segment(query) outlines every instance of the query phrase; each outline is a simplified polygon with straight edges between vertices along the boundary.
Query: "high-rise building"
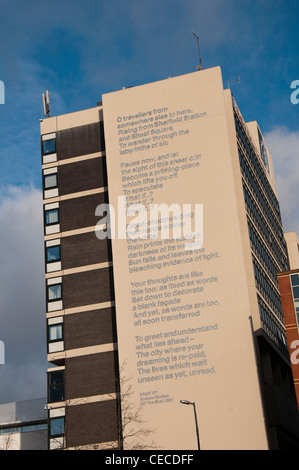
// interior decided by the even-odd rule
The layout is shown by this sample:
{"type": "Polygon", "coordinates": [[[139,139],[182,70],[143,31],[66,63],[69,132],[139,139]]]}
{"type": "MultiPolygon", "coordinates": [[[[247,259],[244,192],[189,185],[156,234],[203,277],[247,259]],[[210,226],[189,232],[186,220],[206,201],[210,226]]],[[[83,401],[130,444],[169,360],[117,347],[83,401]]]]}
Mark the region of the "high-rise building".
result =
{"type": "Polygon", "coordinates": [[[256,121],[246,124],[229,89],[224,90],[220,67],[215,68],[105,94],[95,108],[41,120],[41,126],[48,344],[48,358],[51,366],[48,371],[50,448],[123,448],[194,449],[198,446],[191,409],[186,404],[193,404],[198,423],[200,447],[204,449],[282,449],[299,447],[298,415],[276,272],[288,270],[288,257],[283,232],[270,152],[256,121]]]}
{"type": "Polygon", "coordinates": [[[117,424],[118,412],[116,401],[117,349],[111,249],[108,240],[99,241],[95,235],[95,207],[107,199],[107,182],[105,166],[105,152],[103,131],[102,108],[98,107],[92,110],[47,119],[42,122],[42,139],[45,229],[46,287],[48,342],[48,357],[53,366],[48,372],[50,435],[50,449],[65,446],[76,449],[105,442],[107,446],[118,442],[117,424]]]}

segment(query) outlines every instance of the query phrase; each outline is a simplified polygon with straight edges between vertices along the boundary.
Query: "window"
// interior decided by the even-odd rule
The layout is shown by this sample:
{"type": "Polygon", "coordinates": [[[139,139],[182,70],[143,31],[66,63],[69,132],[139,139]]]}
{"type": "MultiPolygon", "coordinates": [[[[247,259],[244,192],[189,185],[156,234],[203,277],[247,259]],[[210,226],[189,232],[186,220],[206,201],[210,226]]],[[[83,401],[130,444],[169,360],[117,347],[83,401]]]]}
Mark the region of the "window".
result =
{"type": "Polygon", "coordinates": [[[45,213],[45,225],[50,226],[48,225],[58,224],[59,222],[59,209],[53,209],[51,210],[46,210],[45,213]]]}
{"type": "Polygon", "coordinates": [[[58,300],[62,299],[62,286],[63,285],[59,284],[48,285],[48,300],[49,302],[58,300]]]}
{"type": "Polygon", "coordinates": [[[292,287],[294,299],[299,299],[299,286],[294,286],[292,287]]]}
{"type": "Polygon", "coordinates": [[[64,387],[64,370],[60,370],[58,371],[52,372],[48,374],[48,402],[51,403],[55,402],[64,401],[65,400],[64,387]]]}
{"type": "Polygon", "coordinates": [[[54,437],[61,436],[64,434],[64,421],[65,423],[64,417],[60,417],[58,418],[54,418],[50,420],[50,437],[54,437]]]}
{"type": "MultiPolygon", "coordinates": [[[[48,353],[58,352],[64,350],[64,342],[63,338],[64,334],[63,329],[63,320],[62,316],[57,318],[49,319],[48,322],[48,332],[47,336],[48,342],[48,353]]],[[[56,386],[59,381],[63,384],[63,378],[53,378],[56,386]]]]}
{"type": "Polygon", "coordinates": [[[42,151],[43,155],[46,155],[57,152],[56,151],[56,139],[51,139],[47,140],[44,140],[42,143],[42,151]]]}
{"type": "Polygon", "coordinates": [[[56,261],[60,261],[61,257],[60,250],[60,245],[56,245],[58,246],[51,246],[46,248],[46,257],[47,263],[56,262],[56,261]]]}
{"type": "Polygon", "coordinates": [[[45,190],[49,189],[56,188],[58,184],[57,181],[57,173],[54,173],[50,174],[44,175],[44,188],[45,190]]]}
{"type": "Polygon", "coordinates": [[[62,340],[63,336],[63,328],[62,324],[56,324],[54,325],[50,325],[49,328],[48,332],[49,334],[49,342],[53,342],[57,341],[62,340]]]}
{"type": "Polygon", "coordinates": [[[299,328],[299,274],[293,274],[291,275],[290,275],[292,290],[294,306],[296,316],[297,320],[298,330],[299,328]]]}
{"type": "Polygon", "coordinates": [[[0,434],[5,434],[20,433],[38,431],[45,430],[49,429],[48,428],[47,422],[43,424],[26,425],[15,427],[9,427],[0,429],[0,434]]]}

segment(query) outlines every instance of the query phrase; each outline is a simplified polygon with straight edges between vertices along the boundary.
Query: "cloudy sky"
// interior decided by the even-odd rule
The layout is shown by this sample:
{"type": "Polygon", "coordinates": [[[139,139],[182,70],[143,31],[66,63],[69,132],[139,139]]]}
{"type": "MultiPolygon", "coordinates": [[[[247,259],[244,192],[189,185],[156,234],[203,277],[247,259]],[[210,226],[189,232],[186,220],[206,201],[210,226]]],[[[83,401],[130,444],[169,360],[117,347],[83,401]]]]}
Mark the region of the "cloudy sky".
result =
{"type": "Polygon", "coordinates": [[[46,373],[45,317],[40,150],[39,141],[39,119],[43,118],[41,95],[46,90],[50,91],[52,116],[95,106],[104,93],[194,71],[198,62],[198,49],[192,30],[199,35],[203,68],[221,65],[224,85],[229,82],[245,121],[257,120],[269,144],[273,157],[285,231],[299,230],[299,106],[291,103],[291,82],[298,79],[299,35],[298,28],[299,0],[86,0],[0,0],[0,79],[5,85],[5,104],[0,104],[0,237],[2,249],[0,256],[0,338],[5,344],[5,364],[0,366],[0,403],[46,396],[46,373]]]}

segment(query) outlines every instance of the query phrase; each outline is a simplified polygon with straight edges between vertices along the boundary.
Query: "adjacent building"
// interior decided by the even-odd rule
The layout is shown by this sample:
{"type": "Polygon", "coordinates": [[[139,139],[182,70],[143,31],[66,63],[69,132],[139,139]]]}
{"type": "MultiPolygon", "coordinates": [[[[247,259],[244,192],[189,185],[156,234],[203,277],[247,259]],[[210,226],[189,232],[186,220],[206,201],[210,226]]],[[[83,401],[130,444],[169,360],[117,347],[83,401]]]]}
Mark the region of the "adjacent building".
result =
{"type": "Polygon", "coordinates": [[[46,408],[47,398],[41,398],[3,404],[0,405],[0,450],[48,450],[48,424],[46,408]]]}
{"type": "Polygon", "coordinates": [[[288,251],[290,264],[290,269],[284,272],[278,273],[278,278],[283,312],[289,351],[297,400],[299,404],[299,240],[296,232],[289,232],[285,234],[288,251]]]}
{"type": "Polygon", "coordinates": [[[49,448],[88,449],[132,448],[197,449],[192,412],[181,401],[195,402],[197,407],[201,449],[290,449],[299,448],[299,420],[277,277],[277,272],[289,270],[288,252],[283,234],[271,155],[257,122],[245,123],[230,89],[224,90],[220,67],[217,67],[106,94],[94,108],[40,120],[43,186],[46,311],[48,338],[48,380],[49,448]],[[142,425],[131,417],[142,417],[142,425]]]}

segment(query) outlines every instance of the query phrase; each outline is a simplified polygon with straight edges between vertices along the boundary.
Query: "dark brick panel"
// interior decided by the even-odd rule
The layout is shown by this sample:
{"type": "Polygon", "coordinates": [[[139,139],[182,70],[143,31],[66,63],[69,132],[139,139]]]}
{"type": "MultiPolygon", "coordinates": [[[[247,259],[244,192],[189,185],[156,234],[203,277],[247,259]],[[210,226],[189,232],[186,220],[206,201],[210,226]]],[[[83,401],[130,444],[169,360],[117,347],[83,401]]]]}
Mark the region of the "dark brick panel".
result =
{"type": "Polygon", "coordinates": [[[103,129],[103,121],[98,122],[59,131],[58,130],[56,137],[56,147],[58,160],[60,160],[93,153],[105,150],[104,134],[103,129]]]}
{"type": "Polygon", "coordinates": [[[62,265],[63,269],[68,269],[93,264],[104,262],[111,261],[112,257],[111,250],[111,243],[107,238],[103,240],[99,240],[96,236],[94,232],[91,232],[68,237],[63,237],[61,240],[62,265]]]}
{"type": "Polygon", "coordinates": [[[63,278],[63,296],[64,308],[71,308],[114,300],[113,281],[113,277],[112,268],[105,268],[101,269],[65,275],[63,278]]]}
{"type": "Polygon", "coordinates": [[[65,384],[66,400],[103,394],[112,394],[116,392],[116,376],[117,356],[115,351],[68,358],[65,361],[65,384]]]}
{"type": "Polygon", "coordinates": [[[70,315],[65,315],[64,320],[64,335],[65,349],[69,350],[70,349],[81,348],[100,344],[113,343],[117,341],[115,315],[115,310],[112,308],[106,308],[92,311],[82,312],[70,315]]]}
{"type": "Polygon", "coordinates": [[[103,203],[108,203],[107,193],[100,193],[97,194],[71,199],[61,201],[59,210],[60,214],[60,223],[61,231],[65,231],[74,230],[86,227],[94,226],[100,221],[100,217],[95,216],[95,211],[97,206],[103,203]]]}
{"type": "Polygon", "coordinates": [[[118,414],[117,403],[114,399],[107,401],[67,407],[66,414],[66,443],[67,447],[74,447],[80,449],[83,445],[95,444],[101,442],[118,441],[117,422],[117,418],[118,414]]]}
{"type": "Polygon", "coordinates": [[[107,185],[105,162],[102,157],[98,157],[66,165],[62,165],[58,166],[58,176],[59,194],[64,195],[81,191],[85,191],[103,187],[107,185]]]}

